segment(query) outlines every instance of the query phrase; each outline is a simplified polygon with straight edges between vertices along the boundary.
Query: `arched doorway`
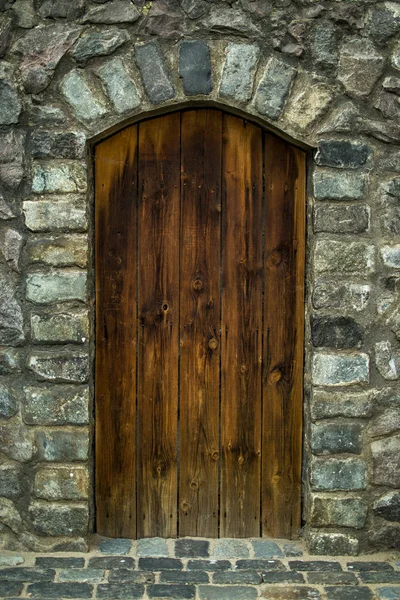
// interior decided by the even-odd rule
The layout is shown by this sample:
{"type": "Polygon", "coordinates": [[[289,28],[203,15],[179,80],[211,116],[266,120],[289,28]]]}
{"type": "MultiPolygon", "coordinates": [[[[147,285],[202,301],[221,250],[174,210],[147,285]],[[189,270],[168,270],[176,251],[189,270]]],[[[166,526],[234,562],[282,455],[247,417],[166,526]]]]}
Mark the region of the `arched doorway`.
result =
{"type": "Polygon", "coordinates": [[[95,399],[96,423],[96,517],[98,534],[135,538],[156,536],[251,537],[266,535],[290,538],[300,526],[304,294],[305,198],[305,153],[246,120],[215,109],[189,109],[143,121],[129,127],[98,144],[95,149],[96,358],[95,399]]]}

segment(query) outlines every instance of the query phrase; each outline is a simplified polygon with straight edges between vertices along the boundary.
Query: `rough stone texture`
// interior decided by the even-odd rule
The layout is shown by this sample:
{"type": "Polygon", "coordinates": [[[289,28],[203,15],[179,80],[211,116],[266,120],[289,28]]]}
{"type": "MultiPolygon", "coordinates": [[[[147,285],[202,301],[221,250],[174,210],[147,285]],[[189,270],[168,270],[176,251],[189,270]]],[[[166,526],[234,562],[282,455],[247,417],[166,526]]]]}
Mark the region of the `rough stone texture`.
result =
{"type": "Polygon", "coordinates": [[[55,161],[52,163],[34,164],[33,169],[32,191],[37,194],[57,193],[82,192],[86,190],[86,170],[81,164],[69,163],[60,163],[55,161]]]}
{"type": "Polygon", "coordinates": [[[0,467],[0,483],[1,495],[10,498],[17,498],[21,495],[22,489],[22,471],[19,465],[12,465],[2,464],[0,467]]]}
{"type": "Polygon", "coordinates": [[[45,429],[41,430],[37,430],[35,443],[36,445],[36,455],[39,461],[60,462],[86,461],[88,457],[88,445],[89,441],[87,431],[83,431],[78,429],[72,430],[52,429],[45,429]]]}
{"type": "Polygon", "coordinates": [[[40,468],[36,471],[33,492],[36,498],[52,501],[63,500],[80,500],[88,498],[89,494],[89,474],[87,468],[82,466],[64,467],[48,467],[40,468]]]}
{"type": "Polygon", "coordinates": [[[33,431],[21,424],[13,422],[13,424],[8,423],[7,425],[0,424],[0,452],[2,452],[10,459],[23,463],[31,460],[34,448],[33,447],[33,431]]]}
{"type": "Polygon", "coordinates": [[[345,87],[348,94],[358,97],[370,94],[382,72],[384,64],[384,57],[375,49],[373,44],[367,39],[361,39],[356,37],[347,39],[342,45],[340,51],[338,78],[345,87]]]}
{"type": "Polygon", "coordinates": [[[89,359],[87,353],[78,351],[70,352],[61,351],[57,353],[53,352],[51,353],[42,351],[31,355],[28,364],[29,368],[37,375],[39,379],[43,379],[47,381],[65,381],[70,382],[83,383],[87,381],[89,374],[89,359]]]}
{"type": "Polygon", "coordinates": [[[371,154],[371,150],[370,146],[364,143],[345,140],[320,140],[318,147],[318,151],[315,157],[317,164],[325,166],[340,168],[357,168],[365,165],[371,154]]]}
{"type": "Polygon", "coordinates": [[[219,93],[220,97],[232,98],[240,102],[245,102],[250,99],[253,91],[253,83],[255,71],[259,60],[260,51],[257,45],[230,43],[227,48],[226,58],[222,75],[219,93]]]}
{"type": "Polygon", "coordinates": [[[385,45],[385,43],[398,33],[400,29],[400,10],[398,6],[395,2],[384,2],[370,9],[368,16],[367,27],[367,31],[373,40],[375,42],[380,45],[385,45]]]}
{"type": "Polygon", "coordinates": [[[9,419],[14,416],[17,412],[18,408],[18,403],[17,398],[15,393],[12,389],[1,383],[0,384],[0,418],[5,419],[9,419]]]}
{"type": "Polygon", "coordinates": [[[24,340],[23,323],[23,316],[20,304],[16,297],[16,286],[11,276],[7,273],[0,270],[0,344],[7,345],[18,345],[24,340]]]}
{"type": "Polygon", "coordinates": [[[314,27],[312,43],[312,51],[315,58],[315,63],[318,68],[327,73],[335,72],[338,62],[336,26],[329,20],[317,22],[314,27]]]}
{"type": "Polygon", "coordinates": [[[137,550],[138,556],[143,557],[168,557],[169,555],[165,539],[155,537],[147,539],[145,538],[139,539],[137,543],[137,550]]]}
{"type": "Polygon", "coordinates": [[[319,200],[327,199],[334,200],[354,200],[361,199],[364,195],[366,179],[364,174],[353,172],[336,172],[321,170],[316,170],[313,177],[314,193],[315,198],[319,200]]]}
{"type": "Polygon", "coordinates": [[[371,392],[343,392],[318,390],[314,389],[311,406],[313,419],[320,419],[336,417],[370,417],[373,413],[374,400],[371,392]]]}
{"type": "Polygon", "coordinates": [[[11,529],[13,532],[18,533],[22,530],[22,521],[21,517],[12,500],[4,498],[0,498],[0,524],[4,525],[11,529]]]}
{"type": "Polygon", "coordinates": [[[48,274],[34,273],[27,276],[27,299],[38,304],[47,304],[61,301],[72,300],[85,300],[86,294],[86,283],[87,277],[85,272],[81,271],[73,271],[61,270],[57,272],[55,271],[48,274]]]}
{"type": "Polygon", "coordinates": [[[285,120],[291,123],[299,130],[306,130],[313,125],[318,118],[323,114],[331,103],[334,96],[330,85],[324,80],[319,79],[306,73],[298,74],[295,82],[293,92],[288,102],[287,108],[285,112],[285,120]]]}
{"type": "Polygon", "coordinates": [[[74,386],[56,385],[58,386],[46,387],[42,386],[38,387],[28,386],[24,387],[25,397],[25,401],[23,411],[23,418],[25,423],[32,425],[83,425],[88,424],[89,417],[88,413],[89,399],[89,391],[87,387],[81,386],[74,386]]]}
{"type": "Polygon", "coordinates": [[[372,271],[374,267],[374,247],[364,242],[345,242],[333,240],[318,240],[315,246],[315,268],[318,273],[327,272],[354,273],[361,275],[372,271]]]}
{"type": "Polygon", "coordinates": [[[369,356],[363,353],[342,354],[324,353],[320,352],[313,355],[312,371],[313,385],[338,386],[344,386],[359,383],[367,383],[369,380],[369,356]]]}
{"type": "Polygon", "coordinates": [[[39,159],[44,158],[59,158],[78,159],[83,158],[86,140],[86,135],[82,132],[77,132],[61,133],[40,129],[33,132],[32,137],[32,156],[39,159]]]}
{"type": "Polygon", "coordinates": [[[309,545],[311,553],[321,555],[357,555],[359,550],[359,542],[357,538],[341,533],[321,533],[311,532],[309,535],[309,545]]]}
{"type": "Polygon", "coordinates": [[[38,263],[55,266],[71,266],[86,267],[88,258],[88,241],[86,235],[73,234],[47,237],[36,237],[29,240],[26,246],[26,253],[28,261],[34,264],[38,263]]]}
{"type": "Polygon", "coordinates": [[[46,312],[31,315],[31,330],[33,340],[38,342],[53,343],[66,343],[70,342],[81,343],[85,342],[88,338],[89,332],[89,325],[88,316],[85,311],[66,311],[62,312],[58,311],[46,312]]]}
{"type": "Polygon", "coordinates": [[[87,227],[86,206],[85,201],[83,196],[70,195],[63,197],[52,196],[51,199],[31,200],[23,202],[23,208],[26,226],[33,231],[57,231],[61,230],[78,231],[85,231],[87,227]]]}
{"type": "Polygon", "coordinates": [[[393,521],[400,522],[400,492],[390,492],[377,499],[374,503],[373,509],[375,514],[376,515],[388,521],[393,521]]]}
{"type": "Polygon", "coordinates": [[[88,60],[97,56],[104,56],[112,54],[119,47],[129,40],[129,35],[127,31],[111,27],[104,31],[92,31],[80,37],[75,46],[72,52],[72,54],[78,63],[85,64],[88,60]]]}
{"type": "Polygon", "coordinates": [[[364,461],[360,459],[340,459],[332,458],[326,459],[318,458],[313,461],[311,471],[311,484],[315,489],[322,490],[358,490],[365,489],[366,485],[366,465],[364,461]]]}
{"type": "Polygon", "coordinates": [[[194,40],[184,42],[180,45],[179,54],[179,73],[183,80],[184,93],[188,96],[202,94],[209,94],[212,89],[212,76],[209,47],[204,42],[194,40]]]}
{"type": "Polygon", "coordinates": [[[175,89],[173,84],[170,79],[161,49],[157,42],[152,42],[147,44],[136,46],[136,59],[143,81],[145,88],[150,100],[154,104],[159,104],[174,97],[175,95],[175,89]]]}
{"type": "Polygon", "coordinates": [[[341,283],[336,281],[330,282],[317,283],[314,288],[312,298],[313,304],[316,309],[327,308],[332,308],[341,310],[344,312],[353,311],[360,312],[367,308],[370,297],[370,285],[354,284],[347,282],[341,283]]]}
{"type": "Polygon", "coordinates": [[[139,19],[139,13],[137,9],[130,0],[114,0],[109,2],[104,6],[90,8],[83,19],[83,23],[109,24],[122,23],[133,23],[139,19]]]}
{"type": "Polygon", "coordinates": [[[242,35],[253,38],[259,34],[260,30],[258,26],[254,24],[250,17],[244,12],[237,8],[231,8],[224,6],[215,6],[211,8],[210,14],[206,18],[202,20],[202,24],[205,29],[214,32],[223,32],[242,35]]]}
{"type": "Polygon", "coordinates": [[[359,529],[363,528],[365,524],[367,516],[367,506],[361,497],[348,497],[332,496],[328,494],[313,495],[311,511],[311,525],[315,527],[326,527],[330,526],[341,527],[347,527],[359,529]]]}
{"type": "Polygon", "coordinates": [[[390,487],[400,487],[400,435],[390,437],[376,441],[371,444],[371,449],[373,461],[373,483],[377,485],[386,485],[390,487]]]}
{"type": "Polygon", "coordinates": [[[105,115],[107,111],[103,103],[101,102],[90,88],[88,83],[77,69],[68,73],[61,83],[60,88],[65,100],[69,103],[78,119],[84,122],[90,122],[105,115]]]}
{"type": "Polygon", "coordinates": [[[10,82],[0,77],[0,125],[9,125],[18,123],[21,110],[21,102],[14,85],[10,82]]]}
{"type": "Polygon", "coordinates": [[[365,205],[342,205],[338,206],[334,205],[325,204],[323,205],[316,205],[314,209],[314,231],[317,233],[321,232],[334,233],[362,233],[368,231],[370,223],[370,213],[369,208],[365,205]]]}
{"type": "Polygon", "coordinates": [[[363,330],[357,322],[352,317],[343,317],[323,316],[315,315],[311,320],[311,334],[314,347],[347,348],[361,347],[363,340],[363,330]]]}
{"type": "Polygon", "coordinates": [[[2,58],[6,53],[8,49],[9,45],[11,41],[12,29],[12,20],[5,16],[0,16],[0,58],[2,58]]]}
{"type": "Polygon", "coordinates": [[[40,6],[39,13],[43,18],[62,19],[72,20],[79,17],[83,14],[85,5],[85,0],[76,0],[72,3],[63,0],[44,0],[40,6]]]}
{"type": "Polygon", "coordinates": [[[380,374],[387,380],[396,380],[400,378],[400,350],[393,350],[390,342],[383,341],[375,344],[375,358],[376,366],[380,374]]]}
{"type": "Polygon", "coordinates": [[[285,63],[272,57],[269,61],[263,76],[258,87],[255,97],[255,105],[258,112],[272,119],[277,119],[281,114],[283,110],[293,81],[296,75],[296,70],[285,63]]]}
{"type": "Polygon", "coordinates": [[[361,424],[343,423],[323,423],[325,424],[312,425],[310,445],[314,454],[328,454],[349,453],[360,454],[362,449],[361,428],[361,424]]]}
{"type": "Polygon", "coordinates": [[[24,148],[25,136],[21,131],[10,131],[10,132],[0,134],[0,182],[13,189],[17,189],[22,181],[24,174],[24,164],[25,152],[24,148]]]}
{"type": "Polygon", "coordinates": [[[58,503],[50,503],[39,501],[32,503],[29,507],[29,512],[34,527],[38,533],[54,536],[62,535],[71,536],[84,534],[88,526],[88,510],[85,505],[71,504],[65,505],[58,503]]]}
{"type": "Polygon", "coordinates": [[[131,79],[121,58],[115,58],[105,64],[97,70],[97,74],[101,79],[105,87],[107,94],[111,101],[117,113],[121,114],[134,109],[138,107],[140,103],[140,99],[136,85],[131,79]]]}
{"type": "Polygon", "coordinates": [[[400,245],[392,245],[390,246],[383,246],[381,249],[381,255],[383,262],[386,267],[393,268],[400,268],[400,245]]]}

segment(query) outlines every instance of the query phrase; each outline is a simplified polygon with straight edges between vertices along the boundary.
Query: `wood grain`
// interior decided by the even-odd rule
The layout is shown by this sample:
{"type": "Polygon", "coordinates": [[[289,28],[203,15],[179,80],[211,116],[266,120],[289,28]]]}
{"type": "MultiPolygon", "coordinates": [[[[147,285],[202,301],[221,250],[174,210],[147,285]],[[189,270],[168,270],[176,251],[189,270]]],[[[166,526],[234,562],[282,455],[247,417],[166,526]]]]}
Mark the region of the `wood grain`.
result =
{"type": "Polygon", "coordinates": [[[95,248],[96,270],[96,338],[95,401],[96,423],[95,436],[96,470],[95,483],[97,532],[103,535],[113,537],[136,537],[136,352],[137,332],[135,295],[136,291],[136,250],[135,239],[137,184],[137,125],[126,129],[98,145],[95,152],[95,248]]]}
{"type": "Polygon", "coordinates": [[[286,538],[294,537],[300,525],[302,425],[302,388],[304,329],[304,264],[305,242],[305,154],[274,135],[265,134],[266,219],[265,235],[264,356],[263,383],[263,446],[262,481],[262,527],[263,535],[286,538]]]}
{"type": "Polygon", "coordinates": [[[237,117],[223,115],[223,145],[222,266],[222,350],[221,431],[221,514],[220,537],[247,537],[260,535],[260,479],[261,457],[261,370],[262,348],[262,195],[263,191],[262,168],[262,132],[259,128],[237,117]]]}
{"type": "Polygon", "coordinates": [[[178,412],[178,355],[179,333],[179,224],[180,202],[180,113],[175,113],[139,124],[139,200],[138,223],[138,301],[139,329],[138,366],[138,537],[175,537],[177,533],[177,434],[178,412]]]}
{"type": "Polygon", "coordinates": [[[179,535],[186,536],[218,537],[218,467],[219,445],[220,317],[220,245],[222,114],[214,110],[194,110],[182,113],[181,247],[180,268],[180,312],[181,316],[180,369],[180,454],[179,535]]]}

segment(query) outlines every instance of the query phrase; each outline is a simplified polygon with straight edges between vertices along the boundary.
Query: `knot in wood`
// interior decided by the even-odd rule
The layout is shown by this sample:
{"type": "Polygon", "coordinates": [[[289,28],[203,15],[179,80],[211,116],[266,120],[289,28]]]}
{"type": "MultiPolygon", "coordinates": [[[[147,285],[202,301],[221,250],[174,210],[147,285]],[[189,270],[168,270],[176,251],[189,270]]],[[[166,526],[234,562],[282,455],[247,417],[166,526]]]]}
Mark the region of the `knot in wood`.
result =
{"type": "Polygon", "coordinates": [[[193,281],[192,286],[195,291],[200,291],[204,288],[204,284],[202,280],[199,278],[198,278],[193,281]]]}
{"type": "Polygon", "coordinates": [[[277,266],[281,263],[282,257],[281,252],[277,250],[274,250],[270,255],[268,259],[268,266],[272,267],[277,266]]]}
{"type": "Polygon", "coordinates": [[[213,451],[211,454],[211,456],[212,460],[217,461],[219,458],[219,452],[217,451],[213,451]]]}
{"type": "Polygon", "coordinates": [[[208,347],[210,350],[214,350],[218,348],[218,340],[215,338],[211,338],[208,343],[208,347]]]}
{"type": "Polygon", "coordinates": [[[275,369],[269,374],[268,381],[270,383],[275,383],[279,382],[282,378],[282,374],[281,370],[277,369],[275,369]]]}
{"type": "Polygon", "coordinates": [[[241,465],[243,465],[245,461],[244,457],[243,456],[239,456],[238,460],[238,464],[241,465]]]}

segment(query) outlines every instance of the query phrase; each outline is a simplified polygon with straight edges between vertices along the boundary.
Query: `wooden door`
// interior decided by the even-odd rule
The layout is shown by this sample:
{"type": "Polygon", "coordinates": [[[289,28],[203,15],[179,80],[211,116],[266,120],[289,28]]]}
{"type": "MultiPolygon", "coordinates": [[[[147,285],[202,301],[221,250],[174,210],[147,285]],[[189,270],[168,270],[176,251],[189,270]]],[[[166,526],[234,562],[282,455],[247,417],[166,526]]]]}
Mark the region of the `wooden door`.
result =
{"type": "Polygon", "coordinates": [[[172,113],[133,125],[96,145],[95,153],[96,364],[95,387],[96,437],[96,520],[98,533],[113,537],[191,536],[214,537],[294,536],[300,524],[304,295],[305,199],[305,153],[246,120],[211,108],[172,113]]]}

